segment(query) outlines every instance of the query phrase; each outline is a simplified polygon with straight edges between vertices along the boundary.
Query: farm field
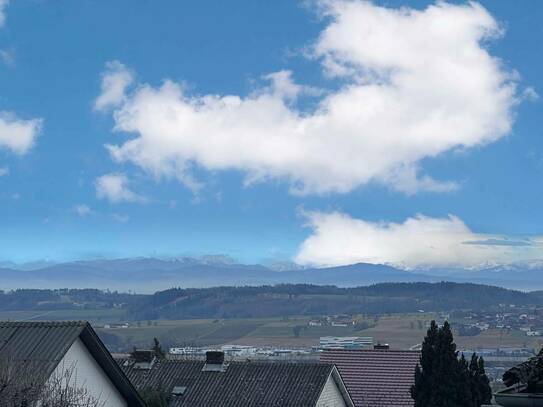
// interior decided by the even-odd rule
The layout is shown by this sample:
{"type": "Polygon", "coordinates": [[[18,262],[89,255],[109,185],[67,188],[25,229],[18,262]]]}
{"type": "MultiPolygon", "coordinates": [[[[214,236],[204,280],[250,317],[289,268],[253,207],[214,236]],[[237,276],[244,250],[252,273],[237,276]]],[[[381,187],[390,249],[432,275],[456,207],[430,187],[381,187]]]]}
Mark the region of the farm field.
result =
{"type": "MultiPolygon", "coordinates": [[[[427,313],[423,315],[417,314],[405,314],[379,317],[374,327],[358,331],[350,327],[313,327],[307,326],[309,319],[305,317],[292,317],[287,320],[280,318],[257,319],[193,320],[163,321],[141,322],[139,327],[133,325],[128,328],[108,329],[97,329],[102,334],[116,336],[115,342],[120,347],[131,345],[143,347],[149,345],[154,337],[158,337],[165,346],[207,346],[227,344],[285,347],[310,347],[318,344],[320,336],[372,336],[375,343],[387,343],[394,349],[408,349],[422,342],[427,330],[427,324],[435,315],[427,313]],[[293,332],[296,326],[302,326],[297,337],[293,332]]],[[[488,330],[476,336],[462,337],[455,333],[455,341],[459,348],[467,348],[471,349],[503,347],[507,346],[540,348],[543,344],[541,339],[524,336],[519,333],[496,330],[488,330]]]]}
{"type": "MultiPolygon", "coordinates": [[[[308,347],[318,345],[320,336],[372,336],[375,343],[388,343],[393,349],[408,349],[422,342],[429,321],[438,317],[433,313],[417,314],[397,314],[382,316],[375,320],[368,318],[371,327],[361,330],[356,330],[352,327],[308,326],[309,317],[270,318],[254,319],[207,319],[134,321],[129,321],[129,327],[125,328],[115,327],[115,325],[126,321],[125,311],[120,309],[82,310],[57,310],[41,312],[33,311],[0,311],[0,320],[89,320],[111,350],[116,351],[130,350],[133,346],[146,347],[150,345],[154,337],[158,337],[165,347],[178,346],[209,346],[227,344],[284,347],[308,347]],[[294,331],[296,326],[300,327],[296,336],[294,331]],[[111,324],[113,328],[105,329],[106,324],[111,324]]],[[[497,330],[487,330],[476,336],[461,337],[455,332],[455,341],[459,348],[471,349],[505,347],[532,347],[538,349],[543,346],[543,339],[536,337],[528,337],[519,332],[513,332],[497,330]]]]}
{"type": "Polygon", "coordinates": [[[12,311],[0,311],[0,320],[26,320],[30,321],[33,320],[37,321],[50,320],[87,320],[93,324],[106,323],[113,323],[123,321],[126,319],[126,311],[122,309],[58,309],[60,310],[38,311],[20,311],[16,310],[12,311]]]}

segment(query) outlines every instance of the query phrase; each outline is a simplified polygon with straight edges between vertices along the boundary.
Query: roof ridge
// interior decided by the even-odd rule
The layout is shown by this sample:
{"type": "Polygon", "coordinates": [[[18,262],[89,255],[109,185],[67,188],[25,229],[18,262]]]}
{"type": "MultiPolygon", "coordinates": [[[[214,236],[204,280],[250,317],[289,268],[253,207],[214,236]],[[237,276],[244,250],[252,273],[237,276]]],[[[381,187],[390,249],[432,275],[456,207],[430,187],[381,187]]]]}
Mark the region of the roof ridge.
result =
{"type": "Polygon", "coordinates": [[[371,352],[382,353],[418,353],[422,352],[420,350],[416,350],[406,349],[407,350],[399,349],[324,349],[323,352],[333,352],[338,353],[342,352],[349,353],[347,352],[359,353],[363,353],[361,352],[367,353],[371,352]]]}
{"type": "Polygon", "coordinates": [[[49,320],[39,321],[12,321],[6,320],[8,321],[0,321],[0,326],[5,326],[3,327],[10,326],[16,327],[23,326],[45,326],[43,327],[51,326],[58,327],[58,326],[62,327],[66,327],[85,326],[90,323],[84,320],[62,321],[49,320]]]}
{"type": "MultiPolygon", "coordinates": [[[[335,364],[325,361],[316,360],[312,361],[287,361],[265,360],[254,360],[225,360],[225,364],[226,363],[233,365],[263,365],[268,366],[272,365],[279,366],[325,366],[331,368],[335,364]]],[[[163,364],[174,363],[193,363],[204,364],[206,363],[205,359],[168,359],[159,361],[157,362],[163,364]]],[[[124,362],[131,359],[128,357],[123,357],[119,358],[113,358],[118,362],[124,362]]]]}

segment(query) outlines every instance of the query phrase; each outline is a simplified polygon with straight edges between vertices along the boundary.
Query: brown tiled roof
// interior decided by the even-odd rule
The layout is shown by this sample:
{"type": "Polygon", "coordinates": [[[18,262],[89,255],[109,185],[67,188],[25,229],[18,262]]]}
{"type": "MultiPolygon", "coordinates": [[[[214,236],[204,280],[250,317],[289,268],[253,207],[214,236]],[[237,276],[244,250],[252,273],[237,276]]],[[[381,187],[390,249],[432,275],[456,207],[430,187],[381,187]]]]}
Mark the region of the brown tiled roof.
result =
{"type": "Polygon", "coordinates": [[[420,351],[382,350],[327,350],[322,353],[320,358],[321,362],[336,364],[348,391],[357,407],[412,407],[414,403],[409,392],[411,386],[414,382],[414,371],[420,357],[420,351]]]}
{"type": "Polygon", "coordinates": [[[128,360],[118,360],[119,365],[139,391],[161,388],[170,393],[175,386],[186,387],[185,393],[181,396],[172,396],[169,406],[214,407],[228,406],[233,407],[246,407],[315,406],[327,380],[333,369],[333,364],[317,363],[282,363],[260,362],[230,362],[224,371],[202,371],[204,361],[170,360],[157,362],[151,369],[136,369],[128,360]]]}

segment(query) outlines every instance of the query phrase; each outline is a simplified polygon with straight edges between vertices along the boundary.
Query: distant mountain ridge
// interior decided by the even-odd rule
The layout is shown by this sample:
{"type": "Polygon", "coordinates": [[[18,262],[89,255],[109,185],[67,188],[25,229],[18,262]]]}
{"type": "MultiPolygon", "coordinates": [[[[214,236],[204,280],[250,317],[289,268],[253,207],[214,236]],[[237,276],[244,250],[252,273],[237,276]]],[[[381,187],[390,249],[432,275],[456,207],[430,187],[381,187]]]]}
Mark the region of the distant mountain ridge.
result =
{"type": "Polygon", "coordinates": [[[239,264],[229,257],[220,255],[168,258],[142,257],[111,259],[85,260],[55,264],[45,263],[40,267],[0,267],[0,284],[3,289],[32,288],[95,288],[149,293],[173,287],[193,288],[223,286],[294,284],[334,285],[341,287],[350,287],[392,282],[436,282],[443,281],[479,283],[523,290],[532,290],[543,289],[543,263],[534,263],[524,266],[520,264],[490,267],[476,271],[459,269],[431,269],[405,271],[388,265],[361,263],[343,266],[320,268],[305,268],[286,262],[267,265],[255,264],[239,264]]]}

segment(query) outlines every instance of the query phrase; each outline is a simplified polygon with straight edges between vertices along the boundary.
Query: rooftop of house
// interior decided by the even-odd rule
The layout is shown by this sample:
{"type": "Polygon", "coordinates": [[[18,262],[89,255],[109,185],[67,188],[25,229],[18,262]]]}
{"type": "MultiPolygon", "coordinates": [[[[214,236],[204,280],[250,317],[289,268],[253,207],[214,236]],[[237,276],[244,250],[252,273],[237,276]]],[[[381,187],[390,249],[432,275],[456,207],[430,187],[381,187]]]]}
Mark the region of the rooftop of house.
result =
{"type": "Polygon", "coordinates": [[[80,321],[58,322],[22,322],[0,321],[0,357],[13,362],[33,362],[40,365],[43,369],[52,371],[61,360],[73,343],[87,326],[86,322],[80,321]]]}
{"type": "Polygon", "coordinates": [[[411,351],[379,349],[375,350],[325,350],[320,357],[321,362],[335,364],[341,375],[349,393],[356,406],[373,407],[381,406],[396,407],[412,407],[414,403],[410,395],[410,388],[414,383],[414,372],[420,357],[420,351],[411,351]]]}
{"type": "Polygon", "coordinates": [[[330,375],[339,376],[334,366],[326,363],[246,362],[226,362],[218,360],[213,363],[191,360],[158,360],[151,369],[140,369],[130,358],[117,361],[126,374],[139,391],[161,388],[170,395],[170,406],[178,407],[185,406],[233,406],[315,406],[330,375]]]}
{"type": "Polygon", "coordinates": [[[84,321],[27,321],[23,322],[5,321],[0,321],[0,363],[26,364],[34,369],[40,369],[44,380],[49,377],[73,344],[79,337],[98,364],[131,406],[143,406],[143,403],[135,389],[125,376],[88,322],[84,321]]]}

